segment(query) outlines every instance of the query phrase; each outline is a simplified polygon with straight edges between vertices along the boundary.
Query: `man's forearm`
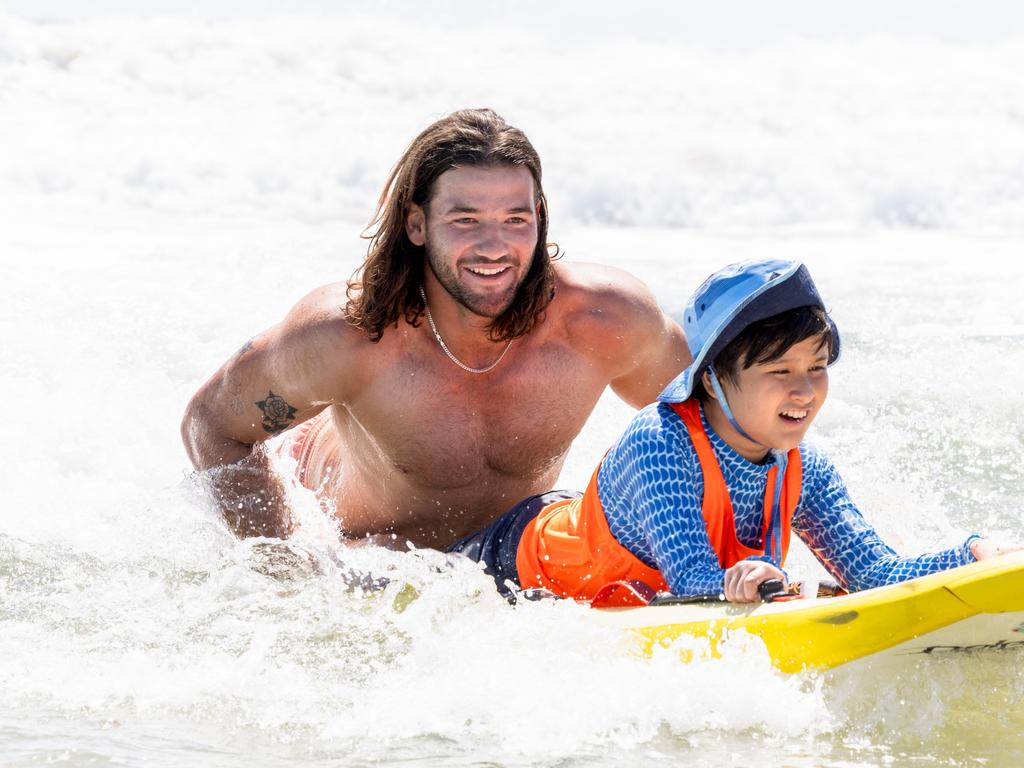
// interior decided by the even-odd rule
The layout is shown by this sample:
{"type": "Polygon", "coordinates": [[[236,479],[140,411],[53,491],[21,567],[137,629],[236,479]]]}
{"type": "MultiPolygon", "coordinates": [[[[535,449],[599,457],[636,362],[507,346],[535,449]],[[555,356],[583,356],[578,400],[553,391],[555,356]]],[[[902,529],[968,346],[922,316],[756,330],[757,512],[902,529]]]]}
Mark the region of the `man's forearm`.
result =
{"type": "Polygon", "coordinates": [[[239,537],[261,536],[284,538],[293,531],[293,522],[286,502],[283,484],[271,465],[263,444],[254,445],[248,455],[235,463],[212,468],[207,473],[214,497],[220,508],[225,520],[239,537]]]}
{"type": "Polygon", "coordinates": [[[252,445],[225,438],[217,439],[205,433],[197,419],[186,417],[181,431],[189,457],[195,467],[204,473],[212,494],[229,526],[240,537],[262,536],[273,537],[286,537],[292,530],[293,526],[280,479],[273,469],[263,443],[252,445]]]}

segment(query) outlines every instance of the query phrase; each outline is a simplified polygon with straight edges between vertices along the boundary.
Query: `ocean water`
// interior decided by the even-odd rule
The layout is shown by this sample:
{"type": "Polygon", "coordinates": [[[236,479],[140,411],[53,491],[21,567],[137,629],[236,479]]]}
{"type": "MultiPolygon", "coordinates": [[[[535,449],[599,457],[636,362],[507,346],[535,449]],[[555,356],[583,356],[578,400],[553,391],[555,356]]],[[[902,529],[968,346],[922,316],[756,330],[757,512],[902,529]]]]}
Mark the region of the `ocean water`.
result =
{"type": "MultiPolygon", "coordinates": [[[[220,766],[285,765],[575,766],[637,764],[843,766],[1020,765],[1024,757],[1024,657],[1010,654],[926,662],[890,679],[858,668],[783,678],[754,646],[685,667],[667,652],[645,662],[627,654],[624,638],[599,631],[579,606],[564,603],[506,606],[477,570],[426,550],[401,554],[340,545],[337,527],[302,490],[292,497],[303,528],[289,543],[235,540],[215,514],[180,445],[177,424],[196,387],[249,336],[274,322],[311,287],[352,274],[365,250],[359,236],[390,166],[418,129],[454,108],[490,104],[528,132],[543,156],[555,238],[570,258],[616,265],[643,278],[676,315],[696,283],[725,262],[757,255],[805,259],[843,332],[844,354],[811,438],[829,450],[863,509],[890,542],[907,553],[942,547],[977,531],[1021,542],[1024,471],[1024,261],[1024,38],[955,43],[923,38],[775,42],[736,51],[622,34],[569,40],[550,34],[500,36],[399,19],[382,28],[371,19],[100,20],[42,24],[0,12],[0,256],[5,288],[0,308],[0,390],[11,409],[0,455],[0,765],[220,766]],[[391,579],[383,593],[350,586],[352,572],[391,579]]],[[[580,488],[631,412],[609,395],[572,448],[560,485],[580,488]]],[[[798,547],[790,572],[818,576],[820,568],[798,547]]]]}

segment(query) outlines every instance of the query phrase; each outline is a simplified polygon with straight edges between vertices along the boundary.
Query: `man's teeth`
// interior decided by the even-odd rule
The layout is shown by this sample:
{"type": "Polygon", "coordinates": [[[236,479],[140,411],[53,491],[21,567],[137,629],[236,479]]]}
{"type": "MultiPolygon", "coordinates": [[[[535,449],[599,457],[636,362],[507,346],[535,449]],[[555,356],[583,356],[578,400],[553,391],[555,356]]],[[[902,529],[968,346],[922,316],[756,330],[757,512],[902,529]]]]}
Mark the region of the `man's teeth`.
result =
{"type": "Polygon", "coordinates": [[[480,275],[487,276],[495,275],[505,271],[508,267],[485,268],[479,267],[468,267],[469,271],[480,275]]]}
{"type": "Polygon", "coordinates": [[[806,410],[788,410],[781,412],[781,415],[793,419],[797,420],[805,418],[809,412],[806,410]]]}

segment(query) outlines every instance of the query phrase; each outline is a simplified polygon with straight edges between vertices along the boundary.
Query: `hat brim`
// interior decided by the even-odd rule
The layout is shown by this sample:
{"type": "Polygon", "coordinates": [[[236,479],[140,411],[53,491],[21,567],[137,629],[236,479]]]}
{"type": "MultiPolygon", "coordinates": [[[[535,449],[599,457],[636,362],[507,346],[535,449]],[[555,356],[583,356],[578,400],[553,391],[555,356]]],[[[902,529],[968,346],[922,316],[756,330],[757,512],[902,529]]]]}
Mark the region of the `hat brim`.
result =
{"type": "MultiPolygon", "coordinates": [[[[824,305],[806,267],[802,265],[782,281],[767,284],[759,291],[753,294],[722,321],[719,328],[711,335],[712,341],[699,350],[692,363],[665,387],[657,399],[663,402],[673,403],[685,401],[692,396],[698,380],[723,350],[751,324],[800,307],[813,306],[824,310],[824,305]]],[[[826,315],[833,337],[828,364],[834,363],[839,357],[840,343],[838,330],[833,320],[826,315]]]]}

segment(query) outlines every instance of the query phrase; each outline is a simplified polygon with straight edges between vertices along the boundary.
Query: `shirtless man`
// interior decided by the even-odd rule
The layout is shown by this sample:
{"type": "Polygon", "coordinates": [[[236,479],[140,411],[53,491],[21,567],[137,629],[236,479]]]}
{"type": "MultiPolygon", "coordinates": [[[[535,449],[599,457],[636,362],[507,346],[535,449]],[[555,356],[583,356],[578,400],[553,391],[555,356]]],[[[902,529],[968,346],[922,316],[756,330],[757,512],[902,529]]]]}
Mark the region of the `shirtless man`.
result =
{"type": "Polygon", "coordinates": [[[239,535],[286,536],[292,528],[280,480],[271,469],[265,441],[284,432],[278,442],[298,460],[298,480],[336,510],[346,537],[385,535],[438,549],[487,524],[522,499],[552,488],[571,444],[607,385],[634,408],[646,405],[691,361],[681,329],[661,311],[647,288],[622,271],[591,265],[556,263],[557,246],[547,243],[548,218],[539,158],[525,135],[490,110],[465,110],[436,122],[417,137],[393,170],[380,198],[366,259],[353,282],[325,285],[303,298],[280,323],[252,339],[204,384],[188,405],[181,429],[192,464],[208,473],[225,517],[239,535]]]}

